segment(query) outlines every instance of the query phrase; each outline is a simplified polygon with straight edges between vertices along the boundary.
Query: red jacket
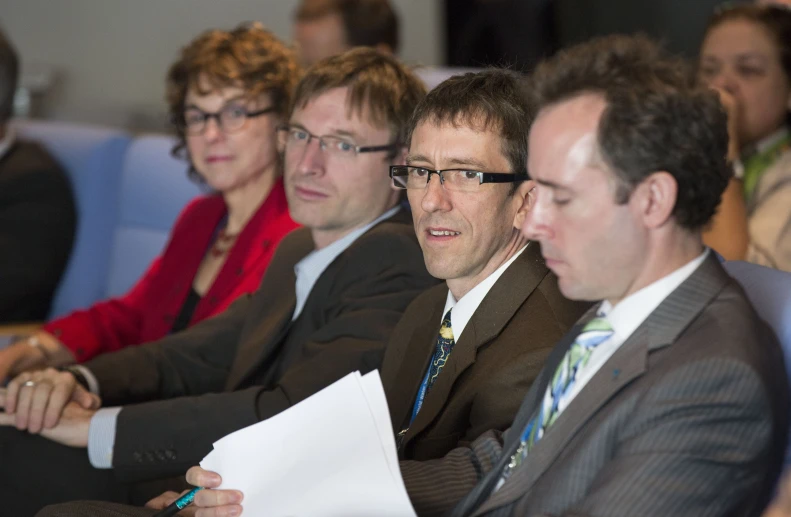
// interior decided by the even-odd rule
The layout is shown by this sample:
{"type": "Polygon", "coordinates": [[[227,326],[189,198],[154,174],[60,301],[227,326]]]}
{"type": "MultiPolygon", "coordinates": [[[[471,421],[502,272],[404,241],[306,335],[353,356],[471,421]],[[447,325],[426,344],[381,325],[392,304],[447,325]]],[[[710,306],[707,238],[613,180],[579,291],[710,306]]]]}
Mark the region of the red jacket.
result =
{"type": "MultiPolygon", "coordinates": [[[[219,195],[195,198],[180,214],[163,254],[153,262],[143,276],[126,295],[98,303],[87,309],[77,311],[47,324],[42,328],[55,336],[74,353],[78,361],[83,362],[99,354],[159,339],[169,333],[188,295],[199,266],[207,251],[217,228],[226,213],[226,205],[219,195]]],[[[238,297],[256,290],[279,242],[288,233],[299,226],[290,217],[281,178],[275,185],[269,195],[241,232],[211,287],[201,299],[192,316],[189,326],[223,311],[238,297]]]]}

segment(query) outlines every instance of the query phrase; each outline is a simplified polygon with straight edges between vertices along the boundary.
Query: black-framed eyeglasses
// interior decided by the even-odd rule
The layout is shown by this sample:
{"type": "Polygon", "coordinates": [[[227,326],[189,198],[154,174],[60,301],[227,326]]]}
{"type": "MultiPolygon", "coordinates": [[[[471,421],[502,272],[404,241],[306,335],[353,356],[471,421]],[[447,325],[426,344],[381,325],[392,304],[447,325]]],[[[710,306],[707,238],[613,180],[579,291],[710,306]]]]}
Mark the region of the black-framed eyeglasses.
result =
{"type": "Polygon", "coordinates": [[[281,152],[304,152],[311,140],[316,139],[322,152],[341,158],[352,158],[361,153],[368,153],[398,150],[402,145],[397,143],[369,146],[359,146],[349,140],[339,137],[330,135],[322,136],[315,135],[299,126],[285,125],[277,128],[279,145],[281,152]]]}
{"type": "Polygon", "coordinates": [[[181,117],[174,122],[187,134],[192,135],[199,135],[203,133],[206,127],[208,120],[213,119],[217,122],[219,128],[224,132],[228,133],[240,130],[245,124],[247,119],[261,116],[268,113],[274,112],[276,108],[272,106],[258,110],[251,111],[242,106],[234,104],[229,104],[217,112],[207,112],[195,107],[191,107],[186,109],[181,117]]]}
{"type": "Polygon", "coordinates": [[[393,165],[390,169],[390,175],[394,187],[400,189],[426,189],[433,173],[439,176],[440,183],[446,190],[466,192],[474,191],[483,183],[513,183],[529,179],[528,174],[501,173],[485,172],[461,169],[454,169],[436,170],[415,166],[393,165]]]}

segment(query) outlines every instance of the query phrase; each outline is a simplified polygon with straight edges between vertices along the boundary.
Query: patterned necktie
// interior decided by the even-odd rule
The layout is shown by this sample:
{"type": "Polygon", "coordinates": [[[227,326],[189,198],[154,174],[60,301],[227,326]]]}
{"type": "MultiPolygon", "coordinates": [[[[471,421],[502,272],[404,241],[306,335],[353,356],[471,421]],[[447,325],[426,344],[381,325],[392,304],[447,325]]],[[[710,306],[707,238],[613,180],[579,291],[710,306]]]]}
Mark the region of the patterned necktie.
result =
{"type": "Polygon", "coordinates": [[[564,356],[549,383],[540,407],[538,411],[529,422],[522,435],[520,445],[505,468],[497,488],[510,476],[510,474],[521,465],[534,445],[541,439],[560,414],[559,405],[564,396],[572,391],[576,380],[587,365],[595,348],[613,335],[613,329],[604,317],[596,317],[587,323],[564,356]]]}
{"type": "MultiPolygon", "coordinates": [[[[447,312],[443,318],[439,331],[434,353],[424,380],[419,389],[415,402],[413,406],[413,410],[409,425],[411,425],[421,408],[425,397],[428,393],[436,380],[440,372],[445,365],[455,344],[454,338],[451,326],[451,308],[447,312]]],[[[408,426],[398,433],[396,437],[397,448],[400,448],[403,438],[410,427],[408,426]]]]}
{"type": "Polygon", "coordinates": [[[453,332],[451,326],[451,308],[447,312],[442,321],[430,366],[427,379],[426,394],[429,392],[440,372],[446,363],[450,355],[455,342],[453,332]]]}

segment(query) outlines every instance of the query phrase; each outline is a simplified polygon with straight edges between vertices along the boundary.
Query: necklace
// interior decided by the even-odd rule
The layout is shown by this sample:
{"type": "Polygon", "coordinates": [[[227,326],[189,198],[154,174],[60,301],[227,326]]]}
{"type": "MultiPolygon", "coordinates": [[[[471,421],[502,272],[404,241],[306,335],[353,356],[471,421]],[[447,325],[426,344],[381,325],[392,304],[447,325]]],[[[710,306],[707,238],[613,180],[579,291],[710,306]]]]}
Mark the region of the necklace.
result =
{"type": "Polygon", "coordinates": [[[212,245],[210,249],[210,255],[214,258],[218,258],[228,252],[232,247],[234,242],[238,235],[238,233],[230,234],[224,228],[218,232],[217,237],[212,245]]]}

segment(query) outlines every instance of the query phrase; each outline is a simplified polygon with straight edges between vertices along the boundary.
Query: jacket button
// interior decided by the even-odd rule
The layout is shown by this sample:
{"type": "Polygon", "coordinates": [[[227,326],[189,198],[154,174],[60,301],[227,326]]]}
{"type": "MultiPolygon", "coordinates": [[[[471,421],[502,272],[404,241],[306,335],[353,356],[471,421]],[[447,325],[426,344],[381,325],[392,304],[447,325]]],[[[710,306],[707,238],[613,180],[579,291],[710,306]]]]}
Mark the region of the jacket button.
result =
{"type": "Polygon", "coordinates": [[[177,458],[176,453],[172,450],[169,449],[165,451],[165,455],[168,460],[174,460],[177,458]]]}
{"type": "Polygon", "coordinates": [[[166,459],[166,457],[164,451],[158,450],[156,451],[155,452],[156,457],[160,462],[164,462],[166,459]]]}

